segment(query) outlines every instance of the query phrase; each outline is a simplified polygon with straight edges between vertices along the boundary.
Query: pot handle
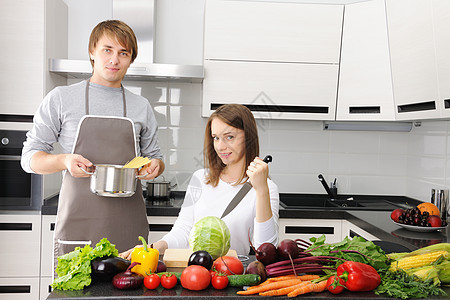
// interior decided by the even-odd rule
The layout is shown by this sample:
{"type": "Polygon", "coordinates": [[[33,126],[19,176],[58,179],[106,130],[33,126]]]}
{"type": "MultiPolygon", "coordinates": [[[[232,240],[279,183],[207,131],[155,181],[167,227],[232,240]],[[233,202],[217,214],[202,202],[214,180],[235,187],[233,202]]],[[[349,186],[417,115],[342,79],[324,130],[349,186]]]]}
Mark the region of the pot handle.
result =
{"type": "Polygon", "coordinates": [[[149,174],[150,173],[146,173],[142,175],[136,175],[136,178],[139,179],[143,178],[149,174]]]}
{"type": "Polygon", "coordinates": [[[79,168],[85,173],[89,175],[94,175],[94,173],[92,172],[88,172],[88,171],[84,169],[80,166],[79,168]]]}

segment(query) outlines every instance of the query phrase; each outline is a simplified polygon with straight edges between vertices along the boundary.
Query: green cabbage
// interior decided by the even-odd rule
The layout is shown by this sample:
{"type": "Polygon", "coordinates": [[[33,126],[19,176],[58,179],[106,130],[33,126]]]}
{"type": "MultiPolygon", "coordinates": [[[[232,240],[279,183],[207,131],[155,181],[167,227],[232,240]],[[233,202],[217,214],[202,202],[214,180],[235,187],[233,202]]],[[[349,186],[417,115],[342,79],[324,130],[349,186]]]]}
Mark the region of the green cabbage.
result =
{"type": "Polygon", "coordinates": [[[201,219],[194,225],[190,233],[189,240],[189,245],[190,249],[194,252],[200,250],[206,251],[215,259],[219,257],[227,254],[230,247],[230,232],[226,224],[220,218],[212,216],[208,216],[201,219]]]}

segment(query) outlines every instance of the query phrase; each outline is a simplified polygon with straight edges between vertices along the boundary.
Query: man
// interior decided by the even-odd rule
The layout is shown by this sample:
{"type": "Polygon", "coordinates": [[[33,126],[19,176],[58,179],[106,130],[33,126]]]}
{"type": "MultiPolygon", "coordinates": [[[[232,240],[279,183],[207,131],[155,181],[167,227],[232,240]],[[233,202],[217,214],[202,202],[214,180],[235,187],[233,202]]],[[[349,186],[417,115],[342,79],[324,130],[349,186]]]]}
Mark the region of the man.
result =
{"type": "Polygon", "coordinates": [[[93,169],[96,164],[123,165],[137,155],[151,157],[151,162],[139,171],[145,180],[153,179],[161,174],[165,168],[157,139],[157,125],[153,111],[147,100],[124,89],[121,83],[130,65],[137,56],[137,41],[132,29],[123,22],[114,20],[100,22],[93,30],[89,42],[89,53],[93,71],[92,77],[85,81],[68,86],[54,88],[45,98],[35,115],[33,127],[27,134],[27,139],[24,144],[21,163],[24,170],[30,173],[46,174],[64,171],[63,182],[60,191],[54,241],[54,258],[71,251],[77,246],[94,245],[105,236],[120,251],[128,249],[136,244],[139,236],[147,237],[149,231],[141,185],[139,181],[134,195],[130,197],[105,197],[96,195],[90,191],[90,176],[84,171],[93,169]],[[63,150],[63,154],[52,154],[53,146],[58,141],[63,150]]]}

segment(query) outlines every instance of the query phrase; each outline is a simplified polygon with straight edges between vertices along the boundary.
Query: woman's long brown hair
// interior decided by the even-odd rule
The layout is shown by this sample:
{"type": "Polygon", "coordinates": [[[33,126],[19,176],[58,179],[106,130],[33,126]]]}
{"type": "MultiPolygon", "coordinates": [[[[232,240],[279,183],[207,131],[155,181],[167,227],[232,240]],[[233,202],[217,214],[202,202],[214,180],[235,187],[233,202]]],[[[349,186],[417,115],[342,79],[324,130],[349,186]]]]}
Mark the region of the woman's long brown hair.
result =
{"type": "MultiPolygon", "coordinates": [[[[216,118],[235,128],[243,130],[245,135],[245,166],[248,166],[253,159],[259,155],[259,142],[256,123],[252,112],[245,106],[238,104],[225,104],[216,109],[209,118],[205,129],[204,148],[204,164],[205,168],[209,168],[209,173],[206,177],[206,183],[215,187],[218,185],[221,173],[226,166],[217,154],[214,148],[214,141],[211,134],[211,123],[216,118]]],[[[244,167],[240,177],[236,184],[248,181],[246,174],[246,167],[244,167]]]]}

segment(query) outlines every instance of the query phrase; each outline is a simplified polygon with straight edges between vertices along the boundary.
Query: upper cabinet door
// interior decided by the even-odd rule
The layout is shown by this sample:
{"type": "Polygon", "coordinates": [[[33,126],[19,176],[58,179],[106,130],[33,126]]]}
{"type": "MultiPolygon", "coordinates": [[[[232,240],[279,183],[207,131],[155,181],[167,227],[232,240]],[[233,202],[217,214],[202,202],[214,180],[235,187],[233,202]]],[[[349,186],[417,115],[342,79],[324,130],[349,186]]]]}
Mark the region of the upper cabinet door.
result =
{"type": "Polygon", "coordinates": [[[242,60],[249,61],[262,61],[312,63],[339,63],[343,9],[343,5],[333,5],[240,1],[223,1],[207,0],[205,11],[205,46],[204,59],[242,60]]]}
{"type": "Polygon", "coordinates": [[[335,102],[337,86],[338,66],[330,64],[310,64],[288,63],[269,63],[242,61],[229,61],[205,60],[205,77],[203,85],[203,101],[202,116],[209,116],[220,104],[237,103],[245,105],[251,110],[256,118],[279,119],[328,120],[334,120],[335,112],[335,102]]]}
{"type": "Polygon", "coordinates": [[[396,108],[396,120],[407,120],[439,118],[442,105],[438,100],[437,71],[433,23],[432,0],[397,0],[393,1],[386,1],[389,38],[394,96],[396,108]]]}
{"type": "Polygon", "coordinates": [[[342,44],[342,52],[341,56],[336,120],[380,120],[391,121],[395,120],[394,102],[392,90],[392,85],[386,17],[384,0],[376,0],[346,5],[345,9],[342,44]]]}
{"type": "Polygon", "coordinates": [[[443,109],[442,114],[443,117],[450,117],[450,0],[433,0],[433,13],[434,27],[436,51],[436,57],[438,77],[439,96],[438,100],[443,109]]]}
{"type": "Polygon", "coordinates": [[[1,26],[0,39],[1,43],[7,48],[7,55],[0,55],[1,74],[0,78],[1,82],[0,95],[0,114],[27,115],[33,115],[41,102],[44,95],[43,88],[43,78],[45,70],[44,65],[44,1],[19,1],[9,0],[1,2],[0,17],[0,22],[1,26]]]}

